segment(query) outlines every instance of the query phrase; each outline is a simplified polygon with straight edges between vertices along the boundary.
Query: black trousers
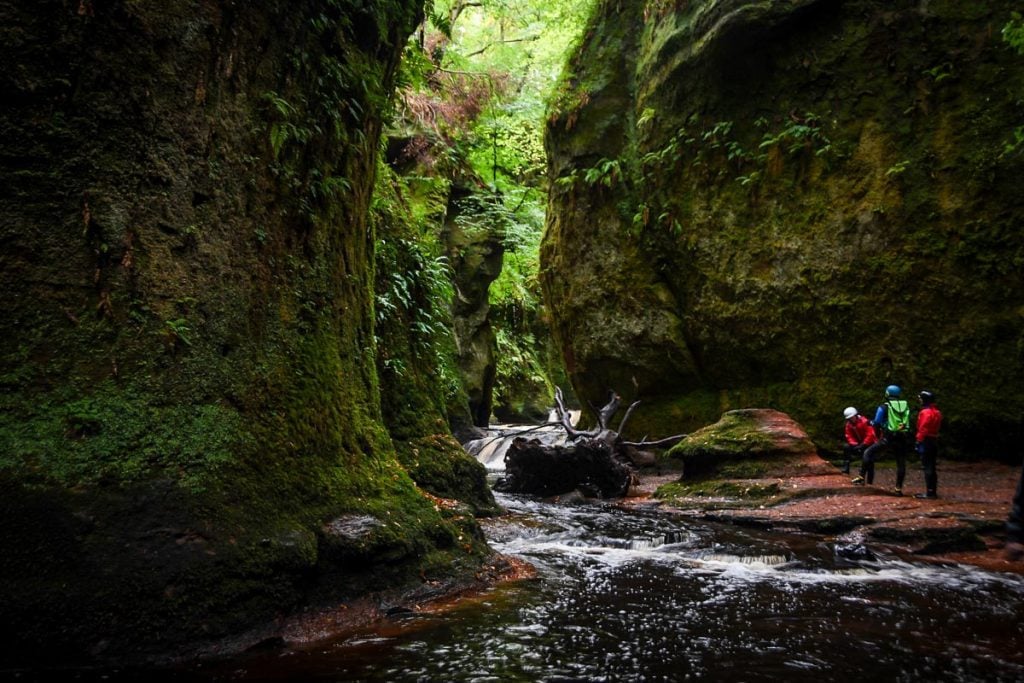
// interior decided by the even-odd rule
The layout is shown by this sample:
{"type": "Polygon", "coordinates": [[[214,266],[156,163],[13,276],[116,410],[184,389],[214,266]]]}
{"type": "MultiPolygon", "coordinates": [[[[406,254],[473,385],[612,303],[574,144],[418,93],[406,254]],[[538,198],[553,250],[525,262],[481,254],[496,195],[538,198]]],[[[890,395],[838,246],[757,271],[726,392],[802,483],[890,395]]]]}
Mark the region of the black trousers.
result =
{"type": "Polygon", "coordinates": [[[1024,470],[1022,470],[1021,476],[1012,502],[1010,512],[1006,523],[1007,535],[1009,541],[1024,544],[1024,470]]]}
{"type": "Polygon", "coordinates": [[[925,485],[927,494],[932,495],[937,495],[937,461],[938,449],[937,440],[933,438],[927,438],[917,446],[924,472],[925,485]]]}
{"type": "Polygon", "coordinates": [[[896,488],[902,488],[905,479],[907,455],[910,449],[910,441],[909,434],[898,432],[887,432],[882,439],[867,448],[864,453],[861,474],[868,484],[872,484],[874,477],[874,464],[882,451],[892,452],[896,459],[896,488]]]}
{"type": "Polygon", "coordinates": [[[844,444],[844,472],[849,473],[851,461],[862,459],[863,450],[863,446],[855,446],[848,444],[844,444]]]}

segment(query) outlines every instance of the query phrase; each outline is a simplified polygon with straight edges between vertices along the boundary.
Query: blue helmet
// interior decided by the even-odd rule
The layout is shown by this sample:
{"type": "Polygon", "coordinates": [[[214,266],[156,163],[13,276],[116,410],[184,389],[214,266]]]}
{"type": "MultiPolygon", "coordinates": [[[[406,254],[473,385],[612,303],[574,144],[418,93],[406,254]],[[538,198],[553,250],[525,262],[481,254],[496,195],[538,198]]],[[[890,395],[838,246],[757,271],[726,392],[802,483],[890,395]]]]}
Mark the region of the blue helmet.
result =
{"type": "Polygon", "coordinates": [[[901,394],[901,388],[897,385],[889,385],[885,390],[885,396],[892,398],[898,398],[901,394]]]}

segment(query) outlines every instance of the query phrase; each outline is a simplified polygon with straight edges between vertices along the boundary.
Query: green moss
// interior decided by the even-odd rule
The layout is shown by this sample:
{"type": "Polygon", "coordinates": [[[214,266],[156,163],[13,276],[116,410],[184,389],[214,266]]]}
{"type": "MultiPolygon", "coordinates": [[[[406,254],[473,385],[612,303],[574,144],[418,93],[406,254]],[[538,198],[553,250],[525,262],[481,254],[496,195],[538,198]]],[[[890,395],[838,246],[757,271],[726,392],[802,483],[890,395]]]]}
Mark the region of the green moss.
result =
{"type": "Polygon", "coordinates": [[[482,465],[468,454],[450,434],[443,433],[396,442],[399,460],[417,485],[435,495],[445,498],[453,498],[470,505],[474,513],[481,516],[491,516],[500,511],[486,482],[486,472],[482,465]]]}
{"type": "Polygon", "coordinates": [[[452,571],[464,572],[488,552],[469,521],[437,508],[399,464],[382,416],[374,352],[373,231],[367,220],[380,123],[399,53],[423,12],[417,3],[274,2],[233,12],[231,48],[190,37],[221,34],[228,19],[216,9],[132,3],[102,17],[53,10],[51,1],[5,10],[8,23],[41,33],[19,42],[15,62],[24,66],[17,104],[0,115],[9,137],[3,164],[50,169],[38,178],[17,177],[4,228],[4,286],[10,298],[0,365],[0,481],[4,516],[25,521],[1,536],[4,614],[24,627],[11,649],[30,661],[42,641],[71,658],[89,659],[100,642],[107,657],[185,650],[266,623],[304,605],[420,581],[419,569],[451,560],[452,571]],[[331,523],[348,515],[373,521],[365,535],[334,532],[331,523]]]}
{"type": "Polygon", "coordinates": [[[752,428],[751,421],[733,413],[726,413],[713,427],[696,432],[669,450],[668,456],[685,459],[711,453],[724,457],[738,457],[752,453],[761,453],[772,450],[774,446],[772,439],[767,435],[752,428]]]}
{"type": "Polygon", "coordinates": [[[661,486],[656,490],[655,497],[670,504],[674,501],[692,497],[747,499],[759,500],[772,498],[779,495],[781,489],[777,483],[760,484],[712,479],[693,482],[678,482],[661,486]]]}
{"type": "Polygon", "coordinates": [[[124,485],[156,476],[176,480],[185,488],[196,493],[202,492],[224,466],[233,462],[236,453],[251,450],[251,441],[239,411],[220,405],[168,405],[154,396],[131,389],[122,389],[107,380],[88,395],[60,404],[42,404],[30,412],[10,401],[0,416],[0,470],[19,475],[40,485],[124,485]]]}

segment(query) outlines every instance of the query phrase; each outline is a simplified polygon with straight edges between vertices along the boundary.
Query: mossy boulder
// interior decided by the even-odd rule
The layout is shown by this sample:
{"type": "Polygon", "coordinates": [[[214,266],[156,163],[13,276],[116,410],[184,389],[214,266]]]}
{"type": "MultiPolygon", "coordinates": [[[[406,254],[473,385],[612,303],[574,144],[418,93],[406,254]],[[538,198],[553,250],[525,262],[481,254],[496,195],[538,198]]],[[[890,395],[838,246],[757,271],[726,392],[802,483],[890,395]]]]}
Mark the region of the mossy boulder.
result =
{"type": "Polygon", "coordinates": [[[491,516],[501,512],[486,481],[486,470],[482,464],[466,452],[446,429],[440,433],[396,443],[399,460],[418,486],[436,496],[457,500],[468,505],[474,514],[480,516],[491,516]]]}
{"type": "Polygon", "coordinates": [[[726,412],[718,422],[694,432],[666,452],[665,457],[680,460],[683,465],[682,479],[694,479],[716,473],[753,478],[757,475],[764,475],[771,469],[777,469],[788,460],[802,463],[809,457],[817,457],[816,448],[802,427],[787,415],[771,409],[744,409],[726,412]]]}
{"type": "Polygon", "coordinates": [[[598,1],[584,39],[569,63],[548,117],[547,142],[551,188],[541,273],[555,337],[578,395],[593,404],[611,387],[644,401],[627,436],[663,436],[696,428],[732,408],[769,405],[799,419],[817,444],[833,448],[841,431],[841,410],[849,404],[870,412],[888,384],[935,391],[947,418],[943,441],[946,455],[1013,455],[1023,434],[1024,397],[1015,389],[1024,379],[1024,282],[1016,274],[1024,260],[1024,195],[1018,190],[1024,156],[1005,150],[1019,119],[1024,80],[1021,57],[1005,46],[999,34],[1017,3],[897,2],[794,0],[768,3],[738,0],[627,4],[598,1]]]}
{"type": "Polygon", "coordinates": [[[662,500],[675,505],[698,505],[704,508],[731,506],[773,505],[798,497],[819,495],[814,485],[790,486],[793,481],[811,482],[836,473],[836,469],[818,455],[816,448],[803,428],[787,415],[771,409],[745,409],[726,412],[718,422],[692,433],[662,456],[669,461],[679,461],[683,467],[679,481],[659,487],[655,495],[662,500]]]}

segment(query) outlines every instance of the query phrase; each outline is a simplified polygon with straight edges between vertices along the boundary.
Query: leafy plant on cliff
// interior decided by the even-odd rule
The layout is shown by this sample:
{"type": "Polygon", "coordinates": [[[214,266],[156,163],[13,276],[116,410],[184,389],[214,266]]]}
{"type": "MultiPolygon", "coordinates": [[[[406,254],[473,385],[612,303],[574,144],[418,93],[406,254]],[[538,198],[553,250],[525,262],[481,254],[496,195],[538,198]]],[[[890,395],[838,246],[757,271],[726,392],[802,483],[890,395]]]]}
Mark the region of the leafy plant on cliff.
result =
{"type": "MultiPolygon", "coordinates": [[[[1002,38],[1009,46],[1020,54],[1024,56],[1024,18],[1019,12],[1014,12],[1010,21],[1002,29],[1002,38]]],[[[1015,128],[1012,133],[1013,138],[1005,144],[1004,153],[1011,154],[1024,149],[1024,125],[1015,128]]]]}
{"type": "Polygon", "coordinates": [[[1001,31],[1004,40],[1008,45],[1024,56],[1024,16],[1017,12],[1013,12],[1010,19],[1003,27],[1001,31]]]}
{"type": "Polygon", "coordinates": [[[414,369],[406,363],[414,363],[417,368],[431,368],[439,389],[450,394],[458,390],[457,371],[455,367],[450,306],[454,293],[450,266],[424,218],[413,216],[408,199],[410,192],[404,180],[382,164],[379,169],[373,219],[377,225],[375,303],[377,354],[383,370],[401,379],[414,369]]]}
{"type": "Polygon", "coordinates": [[[453,295],[450,271],[446,256],[432,256],[426,253],[421,242],[399,238],[389,243],[385,241],[378,242],[379,264],[382,268],[382,286],[376,297],[376,314],[378,323],[384,322],[389,316],[400,315],[406,317],[415,348],[424,352],[438,345],[438,340],[448,334],[448,317],[445,313],[447,303],[453,295]]]}
{"type": "Polygon", "coordinates": [[[822,118],[811,111],[800,117],[791,114],[790,120],[785,127],[774,133],[769,132],[765,134],[759,146],[761,150],[777,146],[785,149],[788,154],[793,155],[807,151],[813,152],[814,156],[821,156],[828,153],[831,149],[831,142],[822,129],[822,118]]]}
{"type": "Polygon", "coordinates": [[[586,170],[584,174],[584,181],[590,185],[600,185],[611,189],[621,179],[622,173],[621,165],[619,161],[615,159],[601,159],[596,165],[586,170]]]}

